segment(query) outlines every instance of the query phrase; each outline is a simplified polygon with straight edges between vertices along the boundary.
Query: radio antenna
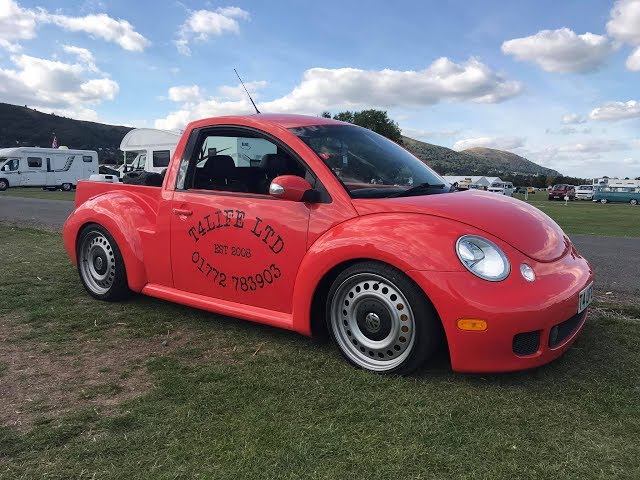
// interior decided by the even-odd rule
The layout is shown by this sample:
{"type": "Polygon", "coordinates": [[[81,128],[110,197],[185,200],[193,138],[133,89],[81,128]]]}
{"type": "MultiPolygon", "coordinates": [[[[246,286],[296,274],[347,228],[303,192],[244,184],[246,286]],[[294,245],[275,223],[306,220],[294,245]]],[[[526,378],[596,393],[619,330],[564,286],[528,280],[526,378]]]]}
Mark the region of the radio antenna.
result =
{"type": "Polygon", "coordinates": [[[243,82],[238,73],[236,69],[234,67],[234,72],[235,72],[242,85],[250,100],[257,114],[260,114],[260,112],[257,107],[255,103],[252,98],[243,82]]]}

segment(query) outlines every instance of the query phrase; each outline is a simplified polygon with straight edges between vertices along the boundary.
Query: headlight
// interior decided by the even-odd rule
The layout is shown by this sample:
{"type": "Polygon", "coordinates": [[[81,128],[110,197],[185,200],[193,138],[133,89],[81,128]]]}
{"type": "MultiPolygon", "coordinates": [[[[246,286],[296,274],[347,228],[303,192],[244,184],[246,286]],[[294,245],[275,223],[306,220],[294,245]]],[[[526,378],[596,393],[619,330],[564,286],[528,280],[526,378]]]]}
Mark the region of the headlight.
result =
{"type": "Polygon", "coordinates": [[[456,243],[456,252],[463,265],[473,274],[483,279],[490,281],[500,281],[505,279],[510,273],[510,265],[506,256],[499,247],[492,242],[482,237],[471,235],[466,235],[459,238],[456,243]]]}

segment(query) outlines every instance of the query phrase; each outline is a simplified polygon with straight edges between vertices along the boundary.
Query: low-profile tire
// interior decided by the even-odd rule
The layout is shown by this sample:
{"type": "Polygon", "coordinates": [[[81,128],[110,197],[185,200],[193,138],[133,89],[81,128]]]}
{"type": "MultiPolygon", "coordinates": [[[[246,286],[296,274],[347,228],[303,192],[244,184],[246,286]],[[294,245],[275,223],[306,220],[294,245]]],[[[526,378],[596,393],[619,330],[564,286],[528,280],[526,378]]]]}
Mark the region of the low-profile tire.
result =
{"type": "Polygon", "coordinates": [[[123,258],[116,242],[106,229],[97,224],[89,224],[80,233],[77,244],[77,256],[78,270],[82,283],[89,294],[98,299],[106,301],[116,301],[124,299],[131,293],[128,287],[126,271],[123,258]]]}
{"type": "Polygon", "coordinates": [[[61,186],[61,190],[66,192],[71,191],[73,187],[71,183],[63,183],[61,186]]]}
{"type": "Polygon", "coordinates": [[[631,205],[636,205],[638,204],[638,200],[636,199],[631,199],[630,202],[631,205]]]}
{"type": "Polygon", "coordinates": [[[436,351],[441,344],[443,336],[441,323],[435,309],[422,290],[402,272],[388,265],[373,261],[364,261],[351,266],[340,273],[331,286],[328,296],[326,308],[327,326],[331,337],[346,360],[357,367],[378,373],[406,375],[421,367],[436,351]]]}
{"type": "Polygon", "coordinates": [[[6,191],[9,186],[9,184],[7,180],[5,179],[0,179],[0,191],[6,191]]]}
{"type": "Polygon", "coordinates": [[[604,198],[600,200],[600,203],[604,204],[608,203],[608,200],[604,198]]]}

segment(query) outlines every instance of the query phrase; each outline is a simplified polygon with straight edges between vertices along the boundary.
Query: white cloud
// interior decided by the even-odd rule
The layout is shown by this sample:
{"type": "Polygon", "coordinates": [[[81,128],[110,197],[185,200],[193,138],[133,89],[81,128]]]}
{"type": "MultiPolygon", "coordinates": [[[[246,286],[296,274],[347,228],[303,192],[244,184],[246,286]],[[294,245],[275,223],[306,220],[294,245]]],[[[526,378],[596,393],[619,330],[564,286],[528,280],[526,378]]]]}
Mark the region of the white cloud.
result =
{"type": "Polygon", "coordinates": [[[134,30],[133,26],[128,21],[121,19],[114,19],[105,14],[99,14],[89,15],[82,17],[73,17],[56,14],[52,14],[42,11],[39,16],[42,22],[55,24],[66,30],[76,32],[81,31],[110,42],[116,43],[126,50],[133,51],[142,51],[151,43],[143,36],[134,30]]]}
{"type": "MultiPolygon", "coordinates": [[[[441,101],[468,101],[482,103],[498,103],[518,94],[523,90],[520,83],[505,78],[474,58],[458,65],[447,58],[440,58],[422,71],[401,71],[389,70],[371,71],[352,68],[329,69],[323,68],[313,68],[304,72],[302,82],[286,95],[270,101],[260,101],[258,107],[265,112],[318,114],[323,111],[344,108],[391,108],[402,107],[413,108],[435,104],[441,101]]],[[[155,120],[158,128],[182,128],[188,121],[209,116],[250,113],[254,110],[243,90],[237,87],[220,87],[221,96],[204,99],[196,105],[183,105],[181,110],[169,114],[166,118],[155,120]]],[[[266,82],[251,82],[247,85],[256,91],[265,86],[266,82]]]]}
{"type": "Polygon", "coordinates": [[[178,50],[181,54],[188,55],[192,53],[189,45],[192,40],[201,41],[205,41],[214,36],[221,36],[228,33],[239,34],[240,28],[238,20],[248,20],[250,16],[248,12],[238,7],[225,7],[219,8],[214,11],[204,10],[193,11],[180,28],[177,40],[175,42],[178,50]]]}
{"type": "MultiPolygon", "coordinates": [[[[235,99],[244,97],[247,94],[241,84],[237,84],[236,86],[222,86],[218,88],[218,92],[221,97],[227,99],[235,99]]],[[[254,81],[245,83],[245,86],[254,99],[258,97],[260,90],[267,86],[267,82],[263,81],[254,81]]]]}
{"type": "Polygon", "coordinates": [[[16,104],[25,104],[46,112],[53,112],[78,118],[96,120],[98,115],[90,107],[98,104],[104,101],[113,99],[118,92],[120,86],[114,81],[107,78],[87,78],[87,73],[92,72],[86,64],[80,63],[66,63],[24,55],[17,55],[10,58],[16,68],[10,69],[0,69],[0,97],[5,101],[16,104]]]}
{"type": "Polygon", "coordinates": [[[592,110],[589,117],[594,120],[605,120],[614,121],[640,117],[640,102],[632,100],[625,102],[616,101],[614,102],[608,102],[592,110]]]}
{"type": "MultiPolygon", "coordinates": [[[[462,129],[450,129],[432,130],[418,129],[406,128],[402,128],[402,135],[415,139],[427,139],[436,137],[439,138],[446,138],[458,136],[462,133],[462,129]]],[[[394,117],[399,121],[403,121],[399,116],[394,117]]]]}
{"type": "Polygon", "coordinates": [[[567,114],[562,116],[561,120],[562,124],[568,125],[571,124],[579,124],[586,123],[587,119],[582,115],[571,113],[572,114],[567,114]]]}
{"type": "Polygon", "coordinates": [[[201,98],[201,94],[199,86],[195,85],[189,86],[177,86],[169,88],[168,94],[168,98],[172,101],[177,102],[193,102],[198,100],[201,98]]]}
{"type": "Polygon", "coordinates": [[[0,40],[7,41],[29,39],[35,38],[36,34],[36,14],[33,10],[24,9],[17,4],[14,0],[0,0],[0,40]]]}
{"type": "Polygon", "coordinates": [[[512,150],[520,148],[524,146],[525,139],[521,137],[479,137],[477,138],[471,138],[459,140],[453,145],[453,149],[459,151],[465,150],[470,148],[479,147],[503,150],[512,150]]]}
{"type": "Polygon", "coordinates": [[[19,46],[15,41],[34,39],[37,34],[37,28],[42,24],[54,24],[66,30],[76,32],[84,32],[89,34],[117,44],[126,50],[135,51],[143,51],[150,43],[146,38],[136,31],[128,21],[121,19],[115,19],[105,14],[96,14],[78,17],[50,13],[43,8],[33,9],[23,8],[14,0],[0,0],[0,46],[13,52],[19,51],[19,46]]]}
{"type": "Polygon", "coordinates": [[[636,71],[640,71],[640,0],[619,0],[615,4],[610,13],[610,19],[607,25],[607,32],[613,37],[621,41],[637,47],[627,59],[626,65],[629,70],[636,71]]]}
{"type": "Polygon", "coordinates": [[[63,50],[68,53],[77,57],[80,62],[84,63],[87,67],[87,69],[93,72],[99,72],[99,69],[97,68],[93,54],[89,50],[85,48],[68,45],[63,45],[63,50]]]}
{"type": "Polygon", "coordinates": [[[611,18],[607,24],[607,32],[613,37],[617,39],[633,45],[640,45],[640,0],[618,0],[615,4],[610,13],[611,18]]]}
{"type": "Polygon", "coordinates": [[[640,71],[640,46],[638,46],[627,59],[626,62],[626,66],[629,70],[634,71],[640,71]]]}
{"type": "Polygon", "coordinates": [[[543,30],[532,36],[505,41],[502,45],[502,51],[506,54],[512,55],[519,60],[533,62],[545,71],[552,72],[584,72],[593,71],[603,64],[608,56],[614,50],[614,45],[607,37],[590,33],[579,35],[567,28],[555,30],[543,30]]]}

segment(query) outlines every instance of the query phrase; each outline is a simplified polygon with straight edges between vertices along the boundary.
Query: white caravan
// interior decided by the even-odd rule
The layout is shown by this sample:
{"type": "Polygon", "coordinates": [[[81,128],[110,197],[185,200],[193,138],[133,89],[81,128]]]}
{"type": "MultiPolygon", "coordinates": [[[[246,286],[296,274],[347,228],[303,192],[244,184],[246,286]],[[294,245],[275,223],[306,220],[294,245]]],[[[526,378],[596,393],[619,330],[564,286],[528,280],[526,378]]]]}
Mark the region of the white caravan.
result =
{"type": "Polygon", "coordinates": [[[87,179],[93,174],[98,174],[98,156],[96,151],[84,150],[72,150],[61,147],[57,149],[32,147],[0,148],[0,192],[10,187],[40,187],[52,189],[59,188],[66,191],[72,190],[79,180],[87,179]]]}
{"type": "Polygon", "coordinates": [[[136,170],[142,170],[150,172],[160,173],[167,168],[181,135],[180,133],[170,131],[144,128],[130,130],[121,141],[120,148],[124,153],[124,157],[125,163],[116,170],[121,174],[136,170]],[[126,162],[127,152],[132,152],[136,154],[135,158],[129,163],[126,162]]]}

